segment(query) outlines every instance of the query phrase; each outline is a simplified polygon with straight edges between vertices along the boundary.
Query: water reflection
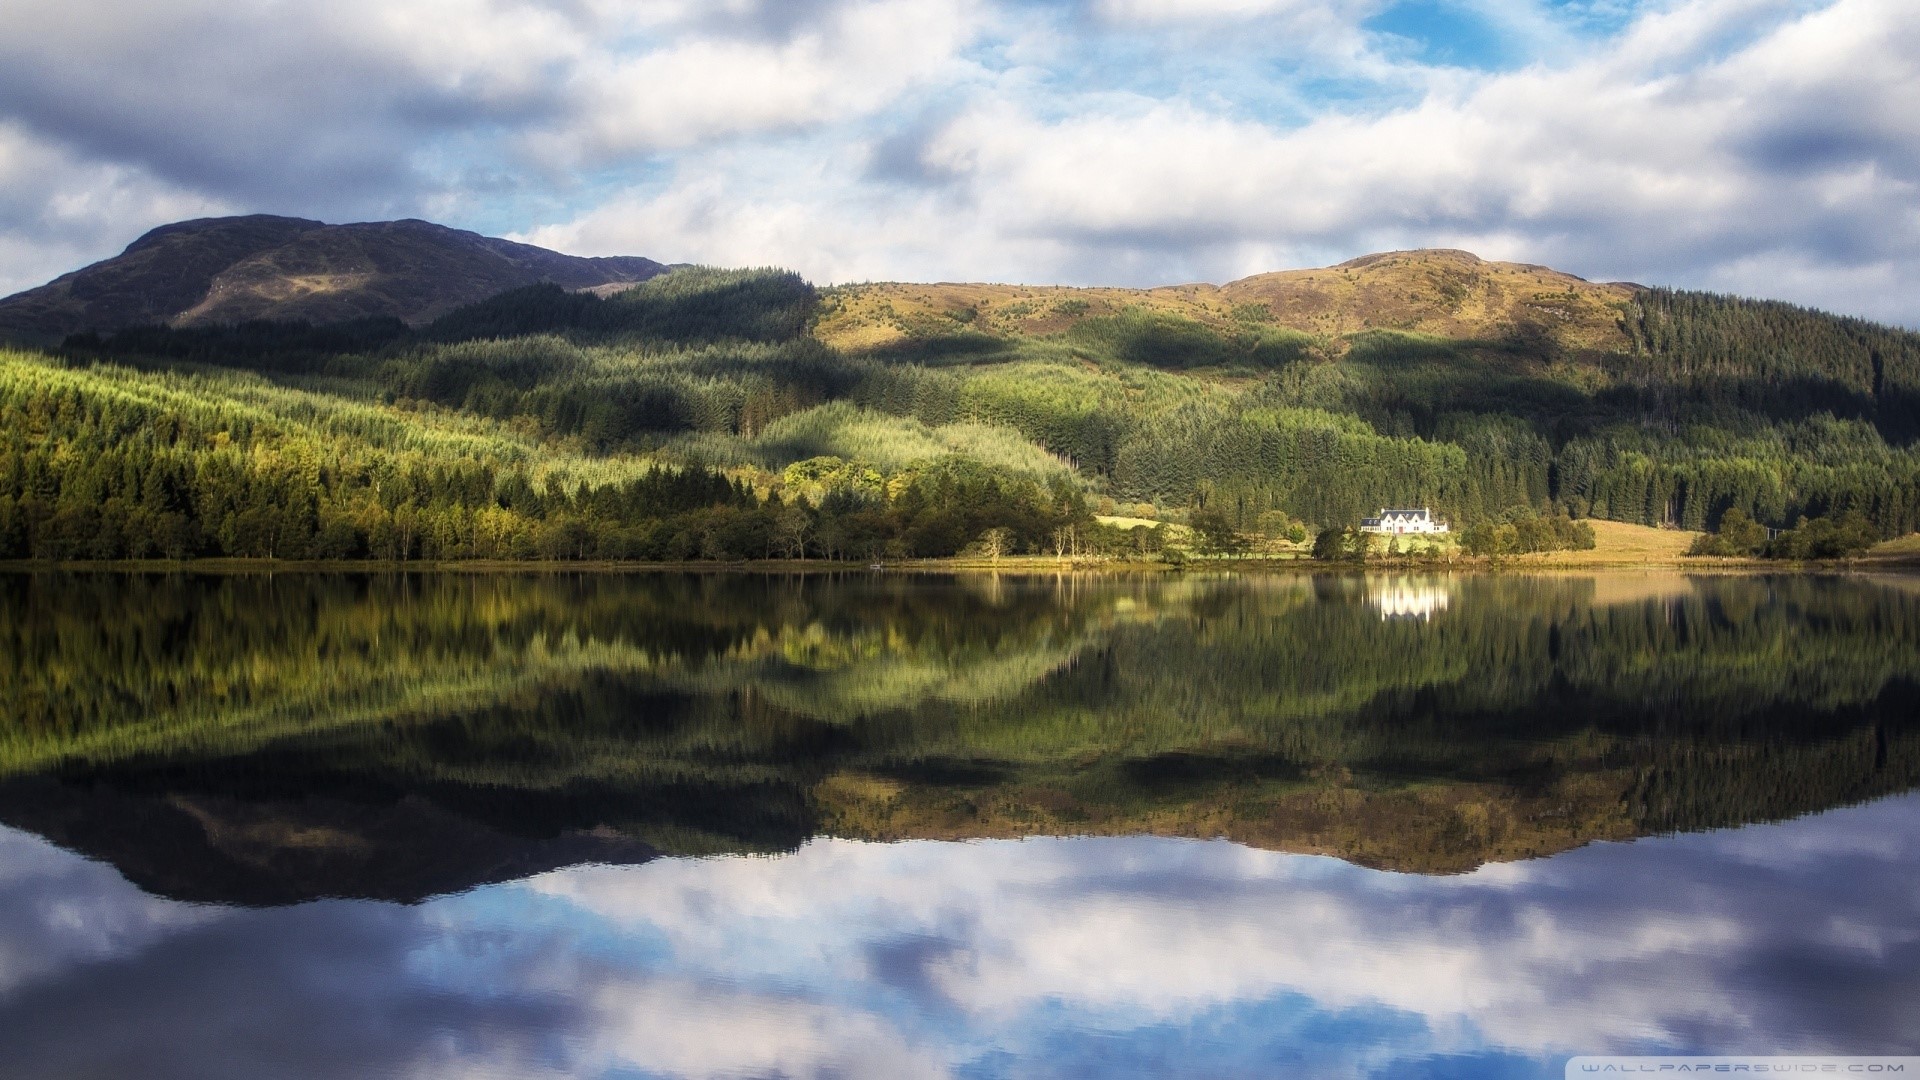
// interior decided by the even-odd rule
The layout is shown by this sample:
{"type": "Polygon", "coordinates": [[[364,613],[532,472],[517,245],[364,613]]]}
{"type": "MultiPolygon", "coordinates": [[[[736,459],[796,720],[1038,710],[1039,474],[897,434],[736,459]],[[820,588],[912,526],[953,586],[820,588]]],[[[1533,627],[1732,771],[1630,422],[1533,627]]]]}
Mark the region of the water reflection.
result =
{"type": "Polygon", "coordinates": [[[1391,575],[1368,580],[1368,599],[1383,620],[1403,618],[1430,620],[1436,613],[1444,611],[1450,602],[1450,581],[1429,576],[1391,575]]]}
{"type": "Polygon", "coordinates": [[[270,905],[334,895],[408,901],[585,861],[637,864],[662,854],[790,851],[819,835],[871,840],[1149,834],[1212,838],[1402,870],[1453,873],[1602,840],[1775,820],[1908,790],[1920,782],[1920,597],[1908,582],[1836,578],[1542,577],[924,578],[671,575],[165,577],[12,575],[0,584],[0,820],[109,861],[145,889],[179,899],[270,905]]]}
{"type": "Polygon", "coordinates": [[[1920,798],[1907,796],[1782,824],[1598,845],[1554,857],[1438,877],[1378,872],[1328,858],[1266,852],[1228,843],[1141,837],[885,844],[818,839],[783,857],[664,858],[638,867],[578,867],[412,906],[336,901],[273,909],[206,908],[153,899],[99,867],[10,829],[0,835],[0,1074],[24,1076],[260,1077],[513,1076],[1257,1076],[1552,1075],[1563,1056],[1592,1051],[1913,1052],[1920,999],[1920,798]]]}
{"type": "Polygon", "coordinates": [[[1920,1044],[1920,681],[1920,590],[1904,579],[1599,577],[915,578],[862,576],[0,576],[0,1076],[557,1077],[1541,1076],[1577,1052],[1915,1052],[1920,1044]]]}

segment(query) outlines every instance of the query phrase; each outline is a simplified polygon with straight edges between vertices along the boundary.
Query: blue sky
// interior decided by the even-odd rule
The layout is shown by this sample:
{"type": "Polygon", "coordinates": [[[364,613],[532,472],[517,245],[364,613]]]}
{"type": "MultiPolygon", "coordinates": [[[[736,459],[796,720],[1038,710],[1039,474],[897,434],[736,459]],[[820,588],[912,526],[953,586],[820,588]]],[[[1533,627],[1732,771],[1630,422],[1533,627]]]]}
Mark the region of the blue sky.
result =
{"type": "Polygon", "coordinates": [[[1903,0],[344,0],[315,5],[273,0],[14,0],[0,47],[0,291],[22,288],[114,252],[150,226],[192,215],[264,211],[343,221],[414,215],[586,254],[642,254],[670,261],[788,265],[822,282],[892,278],[1147,285],[1234,277],[1404,247],[1456,245],[1490,257],[1546,263],[1584,276],[1725,289],[1920,326],[1920,5],[1903,0]]]}

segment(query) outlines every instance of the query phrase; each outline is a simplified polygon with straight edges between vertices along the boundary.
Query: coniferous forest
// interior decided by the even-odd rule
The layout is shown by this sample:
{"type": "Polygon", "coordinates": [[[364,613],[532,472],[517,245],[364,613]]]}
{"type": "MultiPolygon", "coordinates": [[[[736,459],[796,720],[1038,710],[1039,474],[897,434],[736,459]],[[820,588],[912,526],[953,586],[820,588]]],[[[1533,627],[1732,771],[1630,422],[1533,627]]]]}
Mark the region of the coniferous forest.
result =
{"type": "Polygon", "coordinates": [[[1595,343],[1535,322],[1477,339],[1375,325],[1337,334],[1284,327],[1274,307],[1241,303],[1210,322],[1152,306],[1061,300],[909,317],[879,306],[898,331],[877,345],[819,329],[871,297],[862,285],[820,291],[790,272],[683,268],[606,298],[545,285],[515,290],[412,329],[396,320],[136,329],[71,337],[57,350],[0,352],[0,557],[50,559],[241,557],[291,559],[700,559],[933,557],[959,553],[1150,554],[1167,543],[1154,521],[1192,522],[1202,549],[1233,550],[1235,534],[1345,528],[1383,505],[1430,506],[1460,527],[1586,517],[1714,531],[1728,516],[1780,530],[1827,518],[1882,539],[1920,527],[1920,335],[1780,304],[1643,289],[1612,305],[1610,338],[1595,343]]]}

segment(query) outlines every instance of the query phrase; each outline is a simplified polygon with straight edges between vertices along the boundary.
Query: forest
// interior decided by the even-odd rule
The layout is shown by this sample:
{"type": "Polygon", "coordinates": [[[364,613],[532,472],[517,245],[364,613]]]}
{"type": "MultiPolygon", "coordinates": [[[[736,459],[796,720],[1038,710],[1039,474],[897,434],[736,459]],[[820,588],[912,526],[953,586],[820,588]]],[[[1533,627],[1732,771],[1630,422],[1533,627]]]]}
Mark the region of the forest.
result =
{"type": "Polygon", "coordinates": [[[1232,553],[1246,535],[1345,529],[1384,505],[1425,505],[1507,551],[1580,541],[1557,521],[1596,518],[1715,531],[1729,514],[1780,531],[1805,519],[1859,522],[1877,539],[1920,529],[1920,335],[1780,304],[1644,289],[1617,304],[1617,342],[1601,349],[1532,324],[1487,341],[1376,327],[1339,335],[1286,328],[1273,309],[1242,303],[1212,322],[1153,309],[1055,301],[1047,332],[1012,333],[967,309],[901,323],[906,335],[873,347],[828,344],[815,328],[859,287],[821,291],[788,271],[684,268],[607,297],[541,285],[515,290],[412,329],[395,320],[136,329],[71,337],[58,351],[0,351],[0,558],[547,559],[859,559],[1014,553],[1146,555],[1174,547],[1161,523],[1177,523],[1198,553],[1232,553]]]}

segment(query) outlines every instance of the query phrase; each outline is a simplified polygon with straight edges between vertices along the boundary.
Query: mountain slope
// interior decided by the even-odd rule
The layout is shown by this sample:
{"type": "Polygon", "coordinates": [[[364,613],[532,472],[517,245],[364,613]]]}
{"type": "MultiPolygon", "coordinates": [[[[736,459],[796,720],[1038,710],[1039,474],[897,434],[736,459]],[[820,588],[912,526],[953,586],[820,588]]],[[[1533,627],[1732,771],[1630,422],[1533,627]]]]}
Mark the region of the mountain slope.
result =
{"type": "Polygon", "coordinates": [[[571,290],[640,282],[664,272],[663,264],[639,257],[582,258],[416,220],[333,225],[302,219],[258,215],[182,222],[155,229],[134,242],[121,255],[68,274],[44,286],[0,300],[0,334],[55,339],[74,333],[152,324],[201,325],[264,319],[323,323],[370,317],[393,317],[415,326],[506,290],[548,281],[571,290]]]}
{"type": "Polygon", "coordinates": [[[1259,274],[1220,286],[1205,283],[1142,289],[964,284],[877,283],[836,289],[817,333],[831,345],[854,350],[883,348],[962,329],[1015,337],[1036,337],[1063,332],[1080,321],[1133,311],[1193,321],[1219,330],[1268,325],[1329,339],[1379,329],[1489,342],[1544,331],[1565,347],[1608,350],[1631,346],[1621,327],[1622,307],[1640,291],[1637,286],[1615,283],[1597,284],[1541,266],[1484,261],[1467,252],[1441,249],[1374,254],[1331,267],[1259,274]]]}
{"type": "MultiPolygon", "coordinates": [[[[508,290],[410,330],[395,320],[323,326],[264,322],[153,327],[70,341],[60,357],[0,356],[0,552],[62,559],[148,553],[461,559],[537,552],[556,558],[946,555],[995,532],[1017,553],[1080,547],[1142,555],[1158,541],[1095,524],[1094,518],[1193,521],[1280,538],[1310,526],[1342,527],[1386,505],[1430,506],[1460,529],[1560,514],[1701,531],[1736,509],[1771,528],[1859,513],[1886,537],[1920,528],[1920,334],[1770,302],[1583,281],[1536,266],[1483,262],[1461,251],[1401,252],[1230,283],[1143,290],[875,283],[818,290],[788,271],[683,268],[634,286],[572,291],[552,282],[508,290]],[[454,473],[401,436],[450,426],[484,428],[488,441],[454,473]],[[624,488],[655,464],[719,468],[682,493],[624,488]],[[382,441],[307,428],[343,408],[357,426],[378,417],[382,441]],[[299,469],[261,457],[281,437],[301,448],[299,469]],[[279,417],[264,443],[252,403],[270,400],[279,417]],[[125,361],[132,369],[76,367],[89,359],[125,361]],[[586,466],[617,466],[582,489],[586,466]],[[305,461],[354,461],[314,473],[305,461]]],[[[272,263],[269,282],[298,280],[308,232],[237,264],[272,263]]]]}

